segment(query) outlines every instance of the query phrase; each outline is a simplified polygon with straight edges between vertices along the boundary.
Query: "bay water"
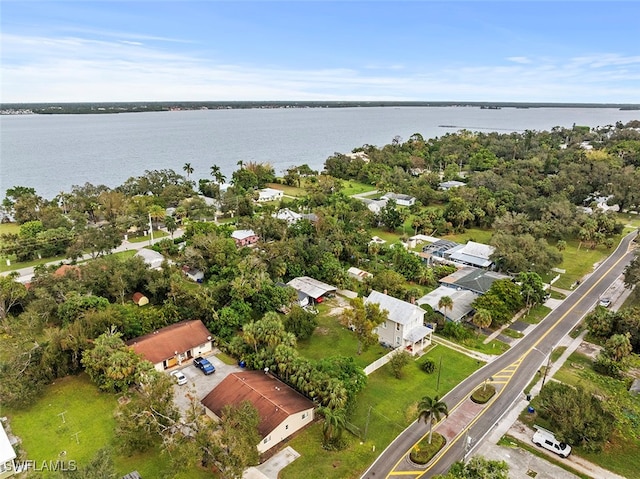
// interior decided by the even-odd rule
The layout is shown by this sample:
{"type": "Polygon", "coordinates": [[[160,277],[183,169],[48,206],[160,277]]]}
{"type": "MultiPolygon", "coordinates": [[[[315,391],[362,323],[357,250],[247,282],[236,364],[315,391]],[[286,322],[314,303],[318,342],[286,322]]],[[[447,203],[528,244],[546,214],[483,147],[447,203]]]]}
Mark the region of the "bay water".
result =
{"type": "Polygon", "coordinates": [[[38,194],[48,199],[85,182],[116,187],[130,177],[143,175],[145,170],[168,169],[184,174],[183,165],[189,162],[195,170],[190,179],[210,178],[210,166],[217,165],[228,179],[240,162],[269,162],[279,176],[290,166],[306,164],[321,171],[325,160],[336,152],[345,153],[365,144],[384,146],[398,136],[404,141],[417,132],[427,139],[461,130],[509,132],[529,130],[542,131],[558,126],[570,127],[574,124],[595,127],[640,119],[640,112],[605,108],[519,108],[481,109],[477,107],[365,107],[361,108],[298,108],[205,110],[82,115],[0,115],[0,197],[4,196],[6,189],[15,186],[34,187],[38,194]]]}

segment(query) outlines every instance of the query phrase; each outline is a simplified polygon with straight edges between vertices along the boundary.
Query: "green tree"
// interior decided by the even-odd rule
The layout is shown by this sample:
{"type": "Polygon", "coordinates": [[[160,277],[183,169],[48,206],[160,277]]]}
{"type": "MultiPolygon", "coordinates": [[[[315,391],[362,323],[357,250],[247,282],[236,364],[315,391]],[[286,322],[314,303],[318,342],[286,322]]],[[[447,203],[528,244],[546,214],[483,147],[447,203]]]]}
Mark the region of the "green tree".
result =
{"type": "Polygon", "coordinates": [[[224,477],[235,479],[241,478],[244,470],[259,463],[259,455],[256,445],[260,442],[261,438],[258,432],[258,426],[260,419],[257,409],[248,401],[244,401],[236,406],[226,405],[222,413],[220,433],[215,436],[217,451],[216,462],[224,477]]]}
{"type": "Polygon", "coordinates": [[[431,444],[432,438],[432,433],[433,421],[438,422],[443,414],[448,418],[448,406],[444,401],[440,401],[438,396],[433,397],[425,396],[420,400],[417,407],[418,411],[418,421],[424,421],[428,426],[429,430],[428,443],[431,444]]]}
{"type": "Polygon", "coordinates": [[[406,351],[402,350],[397,352],[390,358],[389,364],[395,377],[400,380],[402,376],[402,371],[406,365],[411,361],[411,355],[406,351]]]}
{"type": "Polygon", "coordinates": [[[470,459],[468,463],[460,462],[454,463],[447,474],[434,476],[434,479],[509,479],[509,466],[505,461],[489,460],[481,456],[475,456],[470,459]]]}
{"type": "Polygon", "coordinates": [[[351,300],[351,308],[345,309],[342,315],[342,323],[353,330],[358,340],[358,347],[357,354],[360,355],[362,351],[377,342],[378,336],[373,332],[376,327],[384,322],[388,319],[388,311],[380,309],[379,303],[364,303],[363,299],[359,297],[351,300]]]}
{"type": "Polygon", "coordinates": [[[342,433],[346,425],[346,413],[344,409],[335,409],[324,407],[317,411],[324,417],[323,428],[323,448],[331,450],[340,449],[342,448],[341,439],[342,433]]]}
{"type": "Polygon", "coordinates": [[[210,174],[219,185],[224,183],[226,179],[226,178],[222,173],[220,168],[218,165],[214,165],[210,167],[210,174]]]}
{"type": "Polygon", "coordinates": [[[184,164],[182,169],[184,170],[187,176],[187,179],[189,179],[190,175],[194,172],[194,168],[192,167],[191,163],[188,162],[184,164]]]}
{"type": "Polygon", "coordinates": [[[284,326],[286,331],[294,334],[298,340],[302,340],[310,338],[318,324],[316,317],[316,315],[311,312],[307,311],[296,304],[286,316],[284,322],[284,326]]]}
{"type": "Polygon", "coordinates": [[[477,335],[479,336],[481,329],[486,328],[490,326],[492,322],[492,317],[490,311],[485,309],[477,309],[472,319],[472,323],[477,327],[477,335]]]}
{"type": "Polygon", "coordinates": [[[606,355],[616,362],[620,362],[631,354],[633,348],[630,341],[631,334],[628,332],[624,334],[614,334],[605,343],[604,351],[606,355]]]}
{"type": "Polygon", "coordinates": [[[545,296],[544,283],[541,277],[536,272],[520,272],[516,277],[516,281],[520,286],[521,293],[525,300],[525,305],[529,308],[536,304],[541,304],[544,300],[545,296]]]}
{"type": "Polygon", "coordinates": [[[444,316],[446,320],[447,318],[447,311],[453,309],[453,301],[451,297],[447,296],[443,296],[439,299],[438,304],[438,309],[440,309],[444,311],[444,316]]]}
{"type": "Polygon", "coordinates": [[[67,479],[115,479],[119,477],[116,473],[114,463],[109,450],[103,448],[98,450],[88,464],[84,466],[79,466],[78,469],[66,471],[59,473],[57,477],[67,479]]]}
{"type": "Polygon", "coordinates": [[[384,225],[388,231],[394,231],[402,225],[405,219],[405,214],[397,208],[397,204],[395,200],[388,200],[385,206],[381,208],[381,209],[378,215],[378,219],[380,223],[384,225]]]}
{"type": "Polygon", "coordinates": [[[0,320],[4,320],[7,316],[11,309],[19,305],[27,296],[28,291],[22,283],[15,281],[15,275],[7,275],[9,276],[0,275],[0,320]]]}

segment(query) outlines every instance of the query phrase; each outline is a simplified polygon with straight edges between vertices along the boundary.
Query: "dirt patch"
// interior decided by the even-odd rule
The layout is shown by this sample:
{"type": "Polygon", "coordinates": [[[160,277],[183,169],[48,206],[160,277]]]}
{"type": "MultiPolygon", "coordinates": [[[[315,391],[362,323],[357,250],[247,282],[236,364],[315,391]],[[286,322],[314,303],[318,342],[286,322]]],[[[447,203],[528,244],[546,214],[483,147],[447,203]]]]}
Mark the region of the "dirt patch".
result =
{"type": "Polygon", "coordinates": [[[314,334],[323,335],[328,335],[329,331],[330,331],[329,328],[321,327],[317,327],[314,332],[314,334]]]}
{"type": "Polygon", "coordinates": [[[594,360],[595,360],[598,355],[601,351],[603,347],[584,341],[583,340],[577,349],[577,353],[578,352],[594,360]]]}
{"type": "Polygon", "coordinates": [[[343,307],[334,307],[327,313],[329,317],[330,316],[333,317],[342,315],[344,311],[347,308],[343,307]]]}

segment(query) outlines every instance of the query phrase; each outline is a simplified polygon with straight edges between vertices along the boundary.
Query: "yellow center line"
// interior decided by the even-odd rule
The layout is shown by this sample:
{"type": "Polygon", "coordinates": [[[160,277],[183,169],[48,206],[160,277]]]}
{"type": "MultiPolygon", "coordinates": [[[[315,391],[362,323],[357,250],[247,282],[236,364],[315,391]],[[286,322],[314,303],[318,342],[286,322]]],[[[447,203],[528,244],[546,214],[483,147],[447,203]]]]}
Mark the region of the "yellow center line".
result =
{"type": "MultiPolygon", "coordinates": [[[[515,366],[514,374],[518,367],[531,352],[576,308],[578,303],[586,296],[594,290],[600,283],[625,257],[625,253],[604,273],[593,284],[566,312],[559,317],[553,325],[549,327],[533,345],[515,362],[506,367],[505,369],[515,366]]],[[[443,449],[438,452],[436,456],[436,460],[431,462],[419,477],[421,477],[428,472],[451,447],[458,442],[463,435],[477,422],[490,407],[501,395],[506,389],[506,385],[496,394],[463,430],[459,432],[455,438],[443,449]]],[[[402,473],[394,472],[402,460],[406,456],[406,452],[396,463],[390,473],[385,477],[389,478],[392,475],[404,474],[402,473]]],[[[464,396],[454,407],[451,411],[455,411],[468,398],[464,396]]],[[[427,436],[428,432],[411,447],[414,447],[427,436]]],[[[508,384],[512,378],[508,379],[505,384],[508,384]]]]}

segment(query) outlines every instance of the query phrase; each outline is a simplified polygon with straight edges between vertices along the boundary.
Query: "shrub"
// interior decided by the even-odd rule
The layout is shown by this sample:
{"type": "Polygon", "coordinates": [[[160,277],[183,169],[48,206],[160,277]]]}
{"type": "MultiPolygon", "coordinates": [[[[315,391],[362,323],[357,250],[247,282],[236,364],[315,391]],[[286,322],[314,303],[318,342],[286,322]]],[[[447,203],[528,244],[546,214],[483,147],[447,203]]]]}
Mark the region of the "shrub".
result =
{"type": "Polygon", "coordinates": [[[433,373],[435,371],[436,367],[435,363],[432,359],[428,358],[427,358],[424,363],[421,367],[423,371],[429,374],[433,373]]]}
{"type": "Polygon", "coordinates": [[[461,324],[456,322],[447,321],[442,328],[441,333],[444,337],[450,338],[459,342],[462,342],[466,340],[471,339],[472,333],[468,328],[461,324]]]}
{"type": "Polygon", "coordinates": [[[444,446],[446,442],[445,438],[440,434],[434,431],[431,444],[428,443],[428,438],[426,437],[421,440],[410,452],[410,460],[416,464],[427,464],[444,446]]]}
{"type": "Polygon", "coordinates": [[[622,376],[622,369],[619,363],[610,358],[606,355],[601,352],[593,363],[593,367],[594,371],[604,375],[609,376],[616,379],[620,379],[622,376]]]}
{"type": "Polygon", "coordinates": [[[487,402],[495,395],[496,391],[494,386],[490,384],[485,384],[477,389],[471,396],[471,400],[475,403],[480,404],[484,404],[487,402]]]}

